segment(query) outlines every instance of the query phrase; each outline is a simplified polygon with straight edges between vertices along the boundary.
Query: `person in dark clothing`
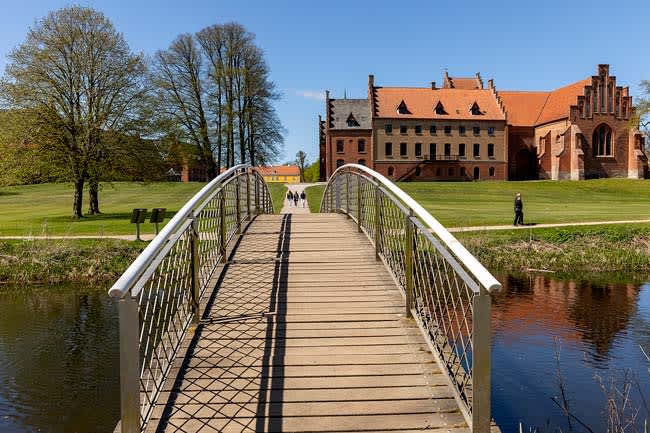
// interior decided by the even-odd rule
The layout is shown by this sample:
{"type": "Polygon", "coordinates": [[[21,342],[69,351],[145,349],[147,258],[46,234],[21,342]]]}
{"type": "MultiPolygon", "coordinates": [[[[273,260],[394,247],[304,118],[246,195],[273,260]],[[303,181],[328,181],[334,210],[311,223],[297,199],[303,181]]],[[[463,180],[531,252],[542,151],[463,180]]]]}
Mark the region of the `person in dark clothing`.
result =
{"type": "Polygon", "coordinates": [[[514,221],[514,226],[521,225],[523,225],[523,203],[521,197],[521,193],[517,193],[515,198],[514,205],[515,218],[514,221]]]}
{"type": "Polygon", "coordinates": [[[305,203],[306,195],[304,191],[304,189],[300,194],[301,203],[303,208],[305,207],[305,203]]]}
{"type": "Polygon", "coordinates": [[[295,207],[298,207],[299,194],[296,192],[293,193],[293,198],[295,207]]]}
{"type": "Polygon", "coordinates": [[[289,201],[289,205],[290,207],[293,200],[293,195],[292,191],[289,190],[287,194],[287,200],[289,201]]]}

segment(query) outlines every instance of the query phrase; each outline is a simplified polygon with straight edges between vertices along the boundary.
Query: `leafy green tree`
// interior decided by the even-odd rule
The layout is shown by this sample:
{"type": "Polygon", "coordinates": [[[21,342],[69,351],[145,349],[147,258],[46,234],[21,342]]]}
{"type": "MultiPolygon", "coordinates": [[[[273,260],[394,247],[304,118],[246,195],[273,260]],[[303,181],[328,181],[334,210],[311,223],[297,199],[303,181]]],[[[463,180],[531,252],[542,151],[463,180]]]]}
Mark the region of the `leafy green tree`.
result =
{"type": "Polygon", "coordinates": [[[305,182],[318,182],[320,178],[320,163],[319,159],[315,159],[317,160],[305,168],[304,175],[305,182]]]}
{"type": "Polygon", "coordinates": [[[51,12],[29,29],[25,42],[12,51],[1,87],[1,96],[7,107],[29,115],[29,141],[40,148],[43,153],[56,156],[54,161],[65,162],[60,175],[74,183],[73,218],[82,217],[83,186],[88,179],[91,193],[91,213],[99,212],[98,186],[102,173],[102,163],[106,161],[110,153],[102,137],[107,131],[129,132],[145,91],[144,82],[145,63],[142,55],[132,54],[124,38],[102,13],[87,7],[71,6],[51,12]]]}
{"type": "Polygon", "coordinates": [[[300,180],[301,182],[305,182],[305,173],[307,154],[303,151],[301,150],[297,152],[296,157],[296,163],[300,171],[300,180]]]}

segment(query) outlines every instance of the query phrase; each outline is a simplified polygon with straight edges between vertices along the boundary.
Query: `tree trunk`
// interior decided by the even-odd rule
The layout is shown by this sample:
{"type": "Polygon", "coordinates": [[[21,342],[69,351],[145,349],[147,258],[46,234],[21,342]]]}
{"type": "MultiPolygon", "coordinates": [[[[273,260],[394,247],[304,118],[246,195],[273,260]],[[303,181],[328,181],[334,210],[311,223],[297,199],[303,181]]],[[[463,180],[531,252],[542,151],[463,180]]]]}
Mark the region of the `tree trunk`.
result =
{"type": "Polygon", "coordinates": [[[101,213],[99,207],[99,201],[98,197],[99,183],[96,179],[89,179],[89,207],[88,214],[92,215],[96,215],[101,213]]]}
{"type": "Polygon", "coordinates": [[[82,218],[83,189],[84,185],[84,178],[82,177],[76,180],[74,184],[74,192],[73,211],[72,218],[77,219],[82,218]]]}

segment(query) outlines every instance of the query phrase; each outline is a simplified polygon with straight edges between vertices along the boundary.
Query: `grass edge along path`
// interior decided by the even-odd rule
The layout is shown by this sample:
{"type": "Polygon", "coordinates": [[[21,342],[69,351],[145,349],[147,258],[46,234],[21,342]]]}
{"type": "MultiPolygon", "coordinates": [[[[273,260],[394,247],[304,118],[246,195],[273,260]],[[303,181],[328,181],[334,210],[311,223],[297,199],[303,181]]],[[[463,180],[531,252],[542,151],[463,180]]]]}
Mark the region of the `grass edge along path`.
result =
{"type": "Polygon", "coordinates": [[[321,184],[319,185],[315,185],[305,188],[305,193],[307,197],[307,202],[311,213],[320,213],[320,208],[321,202],[325,189],[325,185],[321,184]]]}

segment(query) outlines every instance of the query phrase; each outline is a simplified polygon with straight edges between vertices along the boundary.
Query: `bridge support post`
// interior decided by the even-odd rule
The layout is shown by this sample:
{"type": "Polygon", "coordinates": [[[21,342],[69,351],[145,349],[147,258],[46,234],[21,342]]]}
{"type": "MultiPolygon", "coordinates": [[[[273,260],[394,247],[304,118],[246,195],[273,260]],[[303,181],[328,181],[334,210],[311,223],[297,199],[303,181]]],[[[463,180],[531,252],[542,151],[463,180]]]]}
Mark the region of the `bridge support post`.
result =
{"type": "Polygon", "coordinates": [[[224,191],[222,190],[220,193],[220,203],[219,205],[220,209],[219,216],[220,220],[219,222],[220,226],[219,241],[219,250],[221,258],[221,262],[224,263],[226,262],[226,225],[225,218],[226,204],[224,191]]]}
{"type": "Polygon", "coordinates": [[[201,314],[200,309],[200,277],[199,272],[200,266],[199,241],[200,243],[198,222],[195,215],[193,215],[191,229],[191,271],[192,299],[193,321],[196,325],[199,323],[201,314]]]}
{"type": "Polygon", "coordinates": [[[236,233],[241,235],[241,211],[240,188],[240,183],[241,177],[237,176],[235,184],[235,188],[236,204],[235,208],[236,214],[236,233]]]}
{"type": "Polygon", "coordinates": [[[346,179],[345,177],[346,185],[346,215],[349,220],[351,218],[350,211],[351,211],[350,207],[350,189],[351,191],[350,184],[350,173],[346,173],[346,179]]]}
{"type": "Polygon", "coordinates": [[[138,301],[128,292],[125,297],[120,299],[119,304],[120,360],[120,393],[121,419],[120,423],[121,433],[140,433],[141,428],[140,407],[140,362],[138,301]]]}
{"type": "Polygon", "coordinates": [[[260,194],[259,182],[257,178],[255,178],[254,195],[255,193],[255,209],[256,215],[260,215],[260,202],[259,198],[260,194]]]}
{"type": "Polygon", "coordinates": [[[251,208],[250,187],[250,176],[247,168],[246,175],[246,199],[247,213],[247,217],[248,221],[252,221],[251,208]]]}
{"type": "Polygon", "coordinates": [[[375,252],[375,256],[376,260],[380,260],[380,256],[381,248],[380,244],[381,242],[382,220],[381,203],[381,192],[379,186],[375,186],[375,228],[374,232],[375,252]]]}
{"type": "Polygon", "coordinates": [[[414,293],[414,275],[413,271],[414,255],[414,229],[412,221],[413,215],[413,210],[409,208],[409,213],[405,219],[405,260],[404,264],[405,276],[405,314],[407,318],[412,317],[411,310],[413,305],[414,293]]]}
{"type": "Polygon", "coordinates": [[[481,291],[473,297],[473,318],[472,325],[473,329],[472,366],[472,433],[489,433],[491,421],[491,338],[491,297],[482,286],[481,291]]]}
{"type": "Polygon", "coordinates": [[[361,177],[357,175],[357,218],[358,232],[361,233],[362,231],[362,192],[361,177]]]}

